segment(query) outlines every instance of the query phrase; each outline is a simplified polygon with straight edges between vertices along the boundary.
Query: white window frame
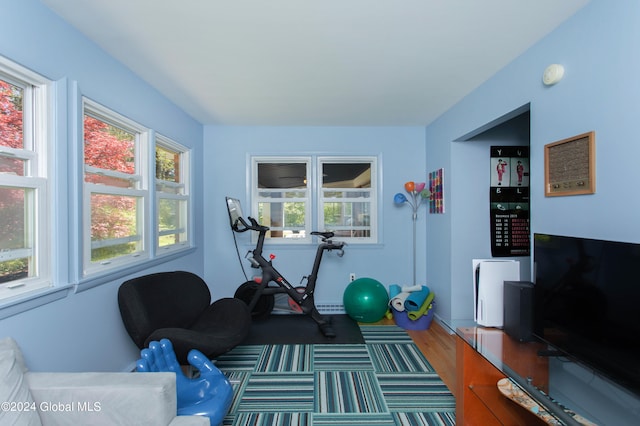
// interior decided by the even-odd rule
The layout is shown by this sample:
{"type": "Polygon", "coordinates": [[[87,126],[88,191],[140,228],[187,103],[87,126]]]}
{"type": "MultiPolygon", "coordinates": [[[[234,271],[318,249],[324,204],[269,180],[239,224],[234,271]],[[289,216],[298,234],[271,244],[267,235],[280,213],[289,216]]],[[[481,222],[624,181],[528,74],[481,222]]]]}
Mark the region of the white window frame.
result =
{"type": "MultiPolygon", "coordinates": [[[[347,156],[343,155],[329,156],[318,156],[310,155],[306,156],[251,156],[251,216],[258,219],[258,205],[262,202],[305,201],[305,238],[268,238],[265,242],[269,244],[282,244],[313,243],[311,231],[324,231],[324,201],[330,202],[335,200],[325,199],[322,186],[322,163],[371,163],[371,188],[349,189],[345,190],[359,192],[368,191],[370,195],[369,199],[371,204],[370,229],[370,237],[356,237],[340,238],[340,240],[353,244],[378,244],[378,217],[379,213],[378,196],[379,189],[378,174],[378,158],[374,156],[347,156]],[[269,188],[258,188],[258,163],[297,163],[307,163],[307,190],[306,197],[297,199],[287,198],[279,199],[260,197],[259,192],[268,192],[269,188]]],[[[252,234],[252,242],[256,240],[257,236],[252,234]]],[[[274,189],[274,191],[281,191],[281,189],[274,189]]]]}
{"type": "Polygon", "coordinates": [[[84,150],[82,155],[83,177],[83,261],[83,277],[91,276],[133,264],[140,263],[150,258],[149,225],[148,215],[150,203],[148,186],[149,164],[149,129],[88,98],[83,97],[82,104],[82,123],[83,134],[81,139],[84,145],[84,116],[88,115],[112,125],[123,129],[136,135],[135,148],[135,167],[136,173],[132,175],[115,171],[100,169],[85,165],[84,150]],[[122,243],[140,240],[142,249],[132,253],[98,262],[91,262],[91,256],[92,248],[105,243],[91,243],[91,198],[92,194],[99,194],[132,197],[138,199],[138,205],[136,211],[141,234],[121,239],[110,240],[112,245],[122,243]],[[124,188],[86,182],[85,176],[87,172],[96,173],[121,179],[125,179],[135,183],[132,188],[124,188]]]}
{"type": "Polygon", "coordinates": [[[153,175],[155,179],[156,195],[156,251],[159,256],[190,248],[192,245],[192,235],[191,228],[192,218],[191,213],[192,209],[191,188],[191,150],[163,135],[157,134],[155,140],[156,146],[177,153],[180,158],[180,166],[179,170],[180,176],[179,183],[161,180],[156,177],[155,169],[153,175]],[[185,206],[181,213],[181,217],[186,221],[183,226],[177,229],[160,232],[160,206],[161,200],[171,200],[182,202],[185,206]],[[180,230],[186,234],[186,240],[170,245],[160,246],[160,236],[167,234],[173,234],[180,230]],[[178,188],[181,193],[174,193],[162,191],[161,187],[178,188]]]}
{"type": "MultiPolygon", "coordinates": [[[[258,207],[261,202],[305,202],[305,216],[304,237],[296,238],[267,238],[265,242],[271,244],[296,244],[309,243],[311,240],[311,231],[313,231],[312,214],[312,162],[310,157],[306,156],[256,156],[251,158],[251,191],[251,216],[258,220],[259,214],[258,207]],[[261,197],[259,192],[283,192],[283,189],[275,188],[258,188],[258,163],[301,163],[306,165],[307,180],[306,185],[306,189],[296,189],[291,191],[304,191],[306,196],[297,198],[275,198],[261,197]]],[[[252,233],[252,241],[257,241],[257,233],[252,233]]],[[[280,229],[273,228],[275,231],[280,229]]]]}
{"type": "Polygon", "coordinates": [[[0,250],[0,260],[8,260],[32,255],[32,276],[0,284],[0,302],[24,294],[52,287],[51,272],[52,258],[51,253],[50,226],[49,220],[51,209],[49,194],[50,178],[48,165],[52,141],[51,123],[53,119],[52,98],[52,82],[45,78],[5,58],[0,55],[0,79],[23,89],[23,149],[16,149],[0,145],[0,156],[20,159],[24,161],[26,166],[24,176],[0,173],[0,186],[32,191],[27,200],[25,223],[30,234],[28,240],[32,246],[17,250],[0,250]]]}
{"type": "MultiPolygon", "coordinates": [[[[322,174],[323,164],[327,163],[334,164],[342,163],[346,164],[361,163],[365,163],[370,164],[371,170],[371,179],[370,188],[333,188],[331,191],[339,190],[345,192],[368,192],[369,196],[364,202],[370,202],[370,221],[369,225],[370,237],[340,237],[339,239],[350,244],[373,244],[378,242],[378,195],[378,175],[377,158],[372,156],[322,156],[317,158],[317,195],[316,212],[318,220],[318,228],[324,228],[324,203],[335,202],[335,199],[325,197],[324,192],[322,174]]],[[[358,199],[350,199],[354,202],[358,202],[358,199]]],[[[339,230],[337,229],[330,229],[333,231],[339,230]]]]}

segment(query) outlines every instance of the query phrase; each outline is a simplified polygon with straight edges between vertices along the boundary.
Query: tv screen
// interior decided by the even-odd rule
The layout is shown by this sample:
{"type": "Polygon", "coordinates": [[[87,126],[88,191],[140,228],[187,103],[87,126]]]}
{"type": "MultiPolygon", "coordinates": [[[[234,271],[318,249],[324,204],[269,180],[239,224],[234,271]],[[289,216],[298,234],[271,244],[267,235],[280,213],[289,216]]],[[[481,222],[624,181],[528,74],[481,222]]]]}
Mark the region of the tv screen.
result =
{"type": "Polygon", "coordinates": [[[637,349],[637,342],[640,337],[640,244],[542,234],[534,234],[535,334],[558,350],[599,372],[604,376],[640,395],[640,355],[637,349]]]}

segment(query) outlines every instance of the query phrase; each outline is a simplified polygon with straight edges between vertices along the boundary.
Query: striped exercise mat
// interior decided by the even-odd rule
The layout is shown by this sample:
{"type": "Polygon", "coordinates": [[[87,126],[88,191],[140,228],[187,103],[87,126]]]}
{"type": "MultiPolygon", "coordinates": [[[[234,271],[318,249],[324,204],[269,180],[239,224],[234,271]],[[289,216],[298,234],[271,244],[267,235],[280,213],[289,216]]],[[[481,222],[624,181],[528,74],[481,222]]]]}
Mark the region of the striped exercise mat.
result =
{"type": "Polygon", "coordinates": [[[230,352],[217,358],[216,364],[228,377],[234,387],[234,399],[223,425],[367,425],[455,425],[455,401],[454,397],[406,332],[396,325],[360,325],[365,344],[287,344],[238,346],[230,352]]]}

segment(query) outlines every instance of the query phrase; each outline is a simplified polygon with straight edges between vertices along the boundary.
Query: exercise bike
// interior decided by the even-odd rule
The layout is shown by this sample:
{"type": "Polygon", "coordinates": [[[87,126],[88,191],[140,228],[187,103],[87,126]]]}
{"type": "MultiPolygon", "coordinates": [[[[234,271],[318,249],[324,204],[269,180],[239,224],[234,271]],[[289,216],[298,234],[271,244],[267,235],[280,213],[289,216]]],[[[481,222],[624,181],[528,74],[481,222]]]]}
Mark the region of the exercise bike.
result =
{"type": "Polygon", "coordinates": [[[262,275],[246,282],[239,286],[235,293],[235,297],[244,301],[248,306],[254,320],[265,319],[271,314],[275,304],[274,295],[286,292],[289,298],[290,306],[296,311],[310,316],[317,324],[325,337],[335,337],[336,335],[329,320],[319,313],[315,304],[314,294],[318,273],[323,255],[325,251],[337,250],[337,256],[342,257],[344,253],[343,249],[346,243],[332,240],[334,232],[311,232],[311,235],[319,236],[322,242],[318,245],[311,274],[302,278],[301,283],[306,279],[306,286],[292,286],[273,266],[274,254],[270,255],[268,261],[262,254],[263,246],[266,234],[271,228],[259,224],[254,218],[248,217],[249,223],[244,219],[239,200],[226,196],[226,201],[232,231],[240,233],[251,230],[258,232],[258,239],[255,249],[247,253],[246,257],[253,268],[261,269],[262,275]]]}

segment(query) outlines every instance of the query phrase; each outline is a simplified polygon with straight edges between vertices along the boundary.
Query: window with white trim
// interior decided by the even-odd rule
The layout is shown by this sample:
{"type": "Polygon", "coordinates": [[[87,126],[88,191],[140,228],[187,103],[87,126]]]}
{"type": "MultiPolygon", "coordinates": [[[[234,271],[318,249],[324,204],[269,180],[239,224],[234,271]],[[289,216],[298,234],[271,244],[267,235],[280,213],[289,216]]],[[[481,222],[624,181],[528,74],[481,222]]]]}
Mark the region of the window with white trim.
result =
{"type": "Polygon", "coordinates": [[[252,157],[252,215],[260,223],[271,228],[267,236],[270,243],[283,242],[311,242],[310,232],[314,230],[323,231],[332,231],[342,240],[352,243],[376,243],[378,234],[377,229],[377,157],[343,156],[305,157],[252,157]]]}
{"type": "Polygon", "coordinates": [[[318,161],[318,167],[321,184],[318,206],[318,215],[320,227],[335,232],[336,236],[348,241],[376,242],[377,238],[376,201],[376,158],[355,158],[321,157],[318,161]]]}
{"type": "Polygon", "coordinates": [[[311,226],[310,172],[311,168],[311,162],[309,158],[292,157],[283,158],[269,157],[254,157],[252,161],[253,178],[252,215],[261,224],[271,228],[265,237],[272,242],[285,240],[290,241],[302,242],[310,238],[311,226]]]}
{"type": "Polygon", "coordinates": [[[30,291],[51,286],[50,273],[50,244],[47,218],[50,208],[47,192],[49,177],[47,165],[50,142],[49,128],[50,114],[49,102],[50,81],[0,56],[0,299],[8,298],[30,291]]]}
{"type": "Polygon", "coordinates": [[[147,238],[148,232],[147,212],[149,204],[149,194],[146,176],[148,176],[148,129],[84,97],[83,102],[84,172],[83,214],[83,239],[84,275],[88,275],[127,264],[141,261],[149,257],[147,238]]]}
{"type": "Polygon", "coordinates": [[[189,223],[190,205],[189,173],[190,157],[189,150],[176,142],[157,134],[155,150],[155,175],[157,222],[157,245],[158,255],[189,247],[190,243],[189,223]]]}

